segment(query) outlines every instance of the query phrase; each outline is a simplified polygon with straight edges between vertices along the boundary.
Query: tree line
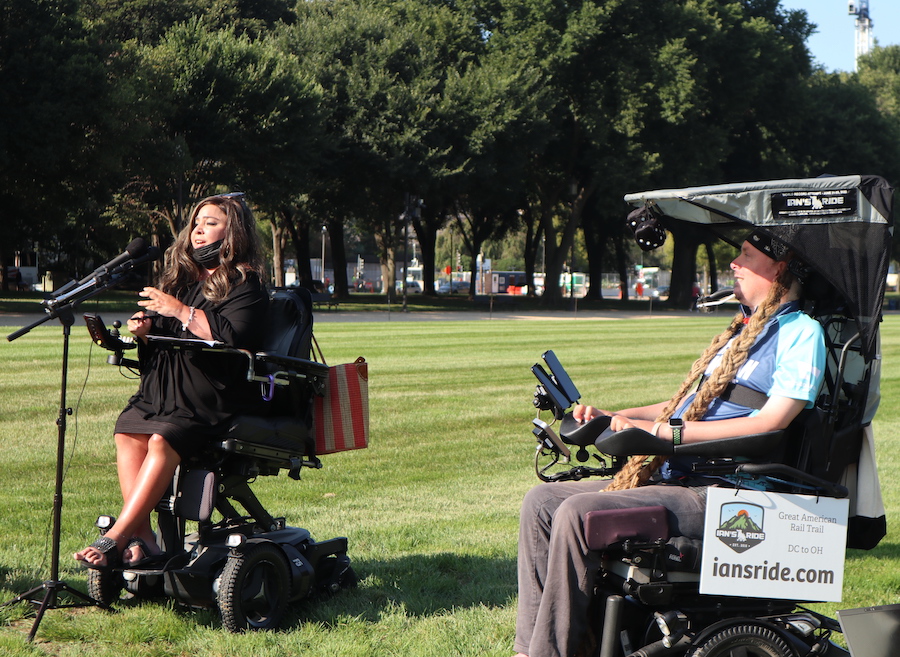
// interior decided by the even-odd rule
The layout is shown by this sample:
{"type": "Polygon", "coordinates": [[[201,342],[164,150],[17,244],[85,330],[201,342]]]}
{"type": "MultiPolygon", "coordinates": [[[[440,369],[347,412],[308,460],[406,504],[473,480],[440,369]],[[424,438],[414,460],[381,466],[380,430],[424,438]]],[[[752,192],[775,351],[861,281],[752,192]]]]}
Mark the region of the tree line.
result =
{"type": "MultiPolygon", "coordinates": [[[[377,249],[387,292],[398,274],[406,230],[415,231],[427,291],[433,290],[437,232],[451,228],[472,267],[485,244],[518,233],[529,278],[542,266],[548,283],[558,280],[580,231],[596,298],[602,271],[617,271],[625,281],[631,258],[622,197],[627,191],[824,174],[875,173],[900,180],[900,47],[877,48],[859,63],[859,73],[829,73],[814,65],[805,42],[814,30],[804,11],[783,9],[778,0],[299,0],[1,0],[0,22],[0,277],[17,251],[40,250],[53,265],[76,277],[107,258],[138,234],[164,247],[181,227],[193,201],[220,190],[245,191],[271,239],[274,282],[283,282],[284,259],[294,257],[300,284],[311,284],[310,244],[326,226],[338,297],[348,294],[348,251],[362,240],[377,249]]],[[[669,296],[676,303],[686,303],[692,292],[696,255],[705,238],[686,229],[674,235],[676,267],[669,296]]],[[[562,292],[549,283],[544,294],[551,304],[562,292]]]]}

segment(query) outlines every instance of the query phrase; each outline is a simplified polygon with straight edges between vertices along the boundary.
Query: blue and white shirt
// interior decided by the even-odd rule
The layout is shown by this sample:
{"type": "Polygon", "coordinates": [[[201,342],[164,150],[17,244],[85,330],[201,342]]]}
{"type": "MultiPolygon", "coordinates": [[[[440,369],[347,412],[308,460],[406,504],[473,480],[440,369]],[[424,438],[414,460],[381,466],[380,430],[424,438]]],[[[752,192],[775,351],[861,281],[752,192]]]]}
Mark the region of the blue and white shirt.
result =
{"type": "MultiPolygon", "coordinates": [[[[748,357],[732,381],[770,396],[778,396],[807,401],[806,409],[813,406],[823,380],[825,363],[825,349],[823,329],[818,322],[801,311],[797,302],[790,302],[783,305],[769,321],[750,349],[748,357]]],[[[728,401],[723,401],[717,398],[712,403],[702,419],[707,420],[728,419],[755,415],[759,411],[728,401]]],[[[734,336],[711,361],[705,373],[707,377],[717,368],[725,352],[735,340],[734,336]]],[[[673,416],[677,418],[682,416],[694,398],[692,393],[685,400],[673,416]]]]}
{"type": "MultiPolygon", "coordinates": [[[[818,322],[801,311],[797,302],[790,302],[783,305],[768,322],[750,349],[748,357],[732,382],[766,394],[806,401],[806,409],[813,406],[823,382],[826,354],[823,329],[818,322]]],[[[703,418],[710,421],[752,416],[760,411],[718,398],[713,400],[703,418]]],[[[680,459],[676,457],[664,465],[661,474],[665,480],[690,473],[690,463],[697,459],[680,459]]],[[[711,361],[705,373],[708,377],[721,362],[723,353],[732,345],[733,337],[711,361]]],[[[685,412],[694,398],[692,392],[672,416],[678,418],[685,412]]]]}

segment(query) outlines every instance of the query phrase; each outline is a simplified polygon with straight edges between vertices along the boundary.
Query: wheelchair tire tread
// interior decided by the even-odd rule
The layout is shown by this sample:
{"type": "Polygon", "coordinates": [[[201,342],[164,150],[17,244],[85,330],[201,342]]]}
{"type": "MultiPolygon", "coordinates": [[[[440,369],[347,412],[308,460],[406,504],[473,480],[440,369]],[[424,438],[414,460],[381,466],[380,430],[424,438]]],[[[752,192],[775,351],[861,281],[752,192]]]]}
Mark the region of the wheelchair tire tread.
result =
{"type": "Polygon", "coordinates": [[[688,653],[689,657],[796,657],[796,653],[783,637],[772,629],[764,626],[750,623],[746,623],[724,628],[707,638],[703,642],[688,653]]]}

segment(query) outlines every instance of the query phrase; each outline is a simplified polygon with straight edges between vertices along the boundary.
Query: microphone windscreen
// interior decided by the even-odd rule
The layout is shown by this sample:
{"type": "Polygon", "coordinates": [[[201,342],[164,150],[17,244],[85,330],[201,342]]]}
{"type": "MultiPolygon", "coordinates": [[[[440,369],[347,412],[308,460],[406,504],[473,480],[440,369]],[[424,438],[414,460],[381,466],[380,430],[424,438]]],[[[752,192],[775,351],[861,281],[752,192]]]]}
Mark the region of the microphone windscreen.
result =
{"type": "Polygon", "coordinates": [[[141,237],[137,237],[129,243],[125,250],[132,258],[141,256],[149,249],[145,239],[141,237]]]}

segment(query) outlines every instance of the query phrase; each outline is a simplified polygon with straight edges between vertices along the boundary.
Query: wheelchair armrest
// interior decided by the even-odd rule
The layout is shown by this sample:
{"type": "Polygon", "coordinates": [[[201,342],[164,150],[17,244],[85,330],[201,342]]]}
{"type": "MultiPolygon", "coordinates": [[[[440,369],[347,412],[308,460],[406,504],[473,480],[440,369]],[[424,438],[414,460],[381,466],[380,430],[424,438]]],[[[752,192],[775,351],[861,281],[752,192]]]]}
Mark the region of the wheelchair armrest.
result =
{"type": "Polygon", "coordinates": [[[778,452],[784,436],[784,431],[777,431],[685,444],[675,447],[670,440],[659,438],[646,431],[633,427],[616,432],[607,429],[596,439],[595,446],[599,451],[614,456],[628,456],[638,454],[692,456],[710,458],[735,457],[766,457],[778,452]]]}
{"type": "Polygon", "coordinates": [[[563,418],[560,424],[559,431],[561,439],[566,443],[579,446],[584,447],[594,444],[600,434],[608,428],[611,420],[611,416],[598,416],[586,423],[580,423],[573,418],[571,413],[567,413],[563,418]]]}
{"type": "Polygon", "coordinates": [[[674,445],[671,440],[666,440],[655,436],[651,433],[634,427],[616,431],[606,428],[595,441],[595,446],[600,452],[614,456],[649,455],[672,455],[674,451],[674,445]]]}
{"type": "Polygon", "coordinates": [[[677,455],[713,458],[734,457],[746,457],[751,458],[770,457],[781,452],[785,433],[782,429],[777,431],[767,432],[679,445],[674,449],[677,455]]]}
{"type": "Polygon", "coordinates": [[[802,483],[810,485],[816,488],[820,494],[841,499],[849,496],[849,490],[843,485],[825,480],[788,465],[777,463],[745,463],[735,467],[735,472],[756,475],[777,475],[783,477],[789,477],[802,483]]]}
{"type": "Polygon", "coordinates": [[[255,355],[256,362],[271,363],[291,370],[298,373],[312,376],[323,377],[327,376],[328,372],[328,366],[311,360],[265,352],[260,352],[255,355]]]}

